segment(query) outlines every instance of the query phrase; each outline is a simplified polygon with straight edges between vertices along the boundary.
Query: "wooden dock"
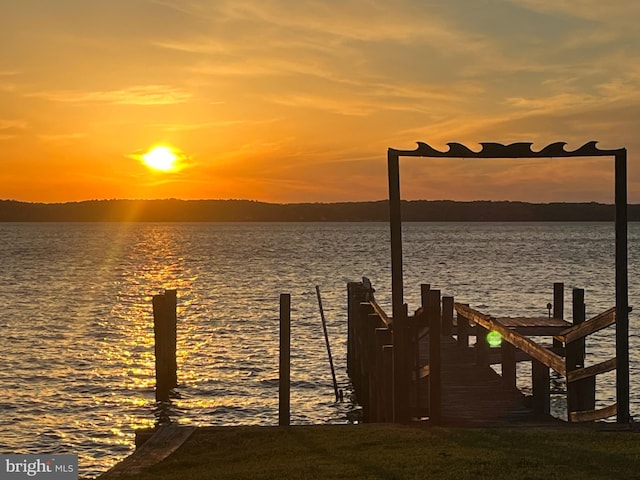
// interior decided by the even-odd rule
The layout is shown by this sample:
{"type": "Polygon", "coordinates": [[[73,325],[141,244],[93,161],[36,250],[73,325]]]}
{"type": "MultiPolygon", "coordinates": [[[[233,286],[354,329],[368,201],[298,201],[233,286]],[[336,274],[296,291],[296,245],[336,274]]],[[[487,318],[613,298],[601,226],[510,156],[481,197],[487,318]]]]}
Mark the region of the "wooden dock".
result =
{"type": "Polygon", "coordinates": [[[422,285],[422,306],[412,315],[408,315],[406,305],[404,322],[394,322],[376,302],[370,281],[348,283],[349,314],[347,367],[358,401],[363,406],[363,421],[368,422],[394,422],[427,421],[434,424],[452,426],[476,426],[559,423],[563,421],[550,416],[550,369],[567,379],[567,422],[589,422],[616,415],[616,404],[600,409],[595,408],[596,375],[616,369],[616,358],[593,365],[585,366],[585,337],[615,323],[615,307],[589,319],[585,319],[584,290],[573,289],[573,320],[569,322],[563,319],[564,285],[554,284],[554,317],[493,317],[446,297],[440,298],[440,291],[422,285]],[[517,389],[516,364],[523,361],[531,362],[533,395],[527,396],[517,389]],[[501,375],[491,368],[491,364],[501,364],[501,375]],[[549,346],[537,341],[541,337],[547,337],[549,346]],[[475,337],[475,344],[469,345],[469,337],[475,337]]]}

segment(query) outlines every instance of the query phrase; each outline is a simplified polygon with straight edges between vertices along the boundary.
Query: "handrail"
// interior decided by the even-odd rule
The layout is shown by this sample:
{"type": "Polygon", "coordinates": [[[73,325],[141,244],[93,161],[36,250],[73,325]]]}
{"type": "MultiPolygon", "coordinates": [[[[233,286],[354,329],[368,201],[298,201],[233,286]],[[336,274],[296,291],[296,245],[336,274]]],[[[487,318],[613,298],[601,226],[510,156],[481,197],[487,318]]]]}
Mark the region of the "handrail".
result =
{"type": "Polygon", "coordinates": [[[612,359],[593,365],[586,367],[581,368],[567,372],[567,381],[571,383],[582,379],[594,376],[599,374],[606,373],[615,369],[616,369],[616,358],[612,358],[612,359]]]}
{"type": "Polygon", "coordinates": [[[556,336],[554,338],[566,344],[576,341],[611,325],[616,322],[616,316],[615,307],[613,307],[581,323],[575,325],[561,332],[556,336]]]}
{"type": "Polygon", "coordinates": [[[453,304],[457,313],[488,330],[498,332],[502,337],[505,340],[526,353],[530,356],[535,359],[564,376],[566,375],[566,365],[563,358],[528,338],[515,332],[496,320],[495,318],[460,303],[453,304]]]}
{"type": "Polygon", "coordinates": [[[617,414],[617,402],[611,405],[600,409],[589,410],[585,411],[570,412],[569,417],[571,422],[581,422],[594,421],[603,419],[608,418],[617,414]]]}
{"type": "Polygon", "coordinates": [[[392,320],[375,300],[376,299],[370,298],[369,302],[373,308],[375,313],[380,317],[386,328],[390,328],[393,322],[392,320]]]}

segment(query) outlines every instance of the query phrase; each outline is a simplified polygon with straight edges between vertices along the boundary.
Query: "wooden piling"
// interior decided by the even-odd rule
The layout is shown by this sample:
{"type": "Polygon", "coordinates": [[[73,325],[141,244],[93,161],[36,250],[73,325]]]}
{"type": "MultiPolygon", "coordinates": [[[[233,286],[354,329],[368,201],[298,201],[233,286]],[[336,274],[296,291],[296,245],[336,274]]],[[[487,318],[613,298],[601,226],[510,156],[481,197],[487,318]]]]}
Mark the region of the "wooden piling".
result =
{"type": "Polygon", "coordinates": [[[454,299],[452,296],[443,296],[442,299],[442,332],[441,332],[443,336],[449,336],[452,334],[453,326],[454,299]]]}
{"type": "Polygon", "coordinates": [[[386,328],[375,328],[375,350],[376,354],[375,361],[375,369],[377,377],[377,393],[375,419],[376,422],[392,422],[392,414],[387,417],[387,406],[392,406],[393,385],[392,382],[392,364],[386,365],[387,362],[391,363],[393,358],[385,359],[385,347],[392,345],[392,340],[391,331],[386,328]]]}
{"type": "Polygon", "coordinates": [[[348,298],[347,299],[348,310],[347,355],[347,371],[352,378],[357,378],[357,363],[355,357],[357,352],[356,343],[359,340],[355,333],[357,319],[359,318],[359,309],[360,303],[366,301],[369,290],[364,286],[362,282],[349,282],[347,285],[348,298]]]}
{"type": "Polygon", "coordinates": [[[532,359],[532,371],[533,409],[534,413],[541,415],[550,415],[550,386],[549,367],[536,359],[532,359]]]}
{"type": "Polygon", "coordinates": [[[627,151],[625,147],[616,151],[615,156],[615,254],[616,318],[616,388],[617,410],[617,424],[627,424],[631,421],[630,408],[630,377],[629,354],[629,316],[628,293],[628,237],[627,187],[627,151]]]}
{"type": "Polygon", "coordinates": [[[370,400],[371,396],[371,388],[370,384],[371,378],[370,372],[372,366],[371,349],[374,339],[374,333],[373,328],[369,328],[370,324],[370,315],[374,313],[372,305],[368,302],[361,302],[359,308],[359,312],[356,329],[359,341],[357,359],[358,364],[357,368],[360,373],[356,390],[357,394],[357,399],[363,409],[363,421],[370,422],[371,406],[370,400]]]}
{"type": "Polygon", "coordinates": [[[290,319],[290,308],[291,299],[290,294],[280,294],[280,313],[279,324],[280,328],[279,343],[279,426],[290,426],[290,319]]]}
{"type": "Polygon", "coordinates": [[[516,378],[516,347],[507,341],[502,341],[500,348],[501,350],[502,375],[503,383],[506,387],[515,389],[517,385],[516,378]]]}
{"type": "Polygon", "coordinates": [[[489,331],[480,325],[476,325],[476,342],[475,346],[476,360],[476,364],[479,366],[489,366],[489,360],[490,346],[488,342],[487,336],[489,331]]]}
{"type": "MultiPolygon", "coordinates": [[[[566,355],[565,360],[567,373],[583,366],[584,358],[582,351],[583,339],[579,339],[572,342],[567,342],[565,351],[566,355]]],[[[573,325],[576,325],[584,321],[584,289],[574,288],[572,292],[573,325]]],[[[567,407],[568,421],[572,421],[570,413],[581,410],[580,406],[579,387],[577,382],[569,382],[567,379],[567,407]]]]}
{"type": "Polygon", "coordinates": [[[431,290],[428,292],[427,303],[423,306],[427,313],[427,320],[429,327],[429,417],[431,422],[436,425],[442,422],[442,385],[441,362],[441,319],[440,290],[431,290]]]}
{"type": "Polygon", "coordinates": [[[414,413],[417,418],[427,414],[428,410],[429,396],[429,380],[427,376],[425,383],[421,381],[421,366],[420,331],[429,327],[428,313],[426,307],[429,301],[430,284],[420,284],[421,300],[421,308],[415,313],[414,322],[414,334],[416,339],[415,352],[416,361],[415,362],[415,382],[414,386],[415,400],[415,409],[414,413]]]}
{"type": "MultiPolygon", "coordinates": [[[[585,293],[584,289],[574,288],[573,291],[573,300],[572,304],[573,310],[573,317],[572,322],[574,326],[582,323],[586,320],[586,316],[585,293]]],[[[575,355],[575,367],[583,367],[586,353],[586,342],[584,337],[572,343],[575,345],[575,352],[571,352],[575,355]]]]}
{"type": "Polygon", "coordinates": [[[393,372],[394,394],[394,423],[404,423],[410,421],[410,410],[409,406],[410,390],[410,383],[411,369],[410,371],[411,358],[409,354],[410,350],[409,322],[408,317],[407,304],[403,304],[400,309],[398,316],[394,315],[393,320],[393,372]]]}
{"type": "MultiPolygon", "coordinates": [[[[553,283],[553,318],[564,319],[564,283],[560,282],[553,283]]],[[[556,339],[553,339],[553,348],[561,348],[563,343],[556,339]]]]}
{"type": "Polygon", "coordinates": [[[384,406],[384,416],[385,422],[391,423],[394,422],[395,415],[394,396],[393,369],[393,345],[383,345],[383,373],[384,383],[386,387],[385,391],[388,396],[384,406]]]}
{"type": "MultiPolygon", "coordinates": [[[[568,412],[587,411],[595,409],[595,396],[596,378],[595,375],[573,381],[567,380],[567,406],[568,412]]],[[[581,338],[566,344],[566,369],[568,373],[584,366],[586,351],[586,345],[585,338],[581,338]]],[[[573,288],[573,322],[574,326],[583,323],[586,319],[586,311],[584,299],[584,289],[573,288]]],[[[571,421],[571,415],[569,415],[567,420],[571,421]]]]}
{"type": "MultiPolygon", "coordinates": [[[[470,328],[469,321],[466,317],[458,313],[457,316],[457,341],[458,347],[466,349],[469,345],[469,332],[470,328]]],[[[467,306],[469,304],[462,304],[467,306]]]]}
{"type": "Polygon", "coordinates": [[[154,324],[156,384],[156,401],[165,402],[169,401],[170,390],[177,386],[177,361],[176,357],[177,333],[177,294],[176,290],[166,290],[164,294],[155,295],[152,300],[154,324]]]}

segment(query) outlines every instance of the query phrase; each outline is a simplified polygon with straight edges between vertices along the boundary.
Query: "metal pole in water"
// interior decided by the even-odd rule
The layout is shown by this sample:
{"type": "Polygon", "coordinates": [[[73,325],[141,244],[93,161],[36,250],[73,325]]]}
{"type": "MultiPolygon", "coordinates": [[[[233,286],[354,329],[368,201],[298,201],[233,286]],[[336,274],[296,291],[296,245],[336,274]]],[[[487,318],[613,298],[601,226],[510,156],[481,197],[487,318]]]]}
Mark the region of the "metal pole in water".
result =
{"type": "Polygon", "coordinates": [[[340,397],[334,367],[330,345],[324,312],[322,302],[319,286],[315,286],[316,290],[318,302],[322,323],[329,361],[330,365],[333,382],[334,390],[337,403],[340,397]]]}

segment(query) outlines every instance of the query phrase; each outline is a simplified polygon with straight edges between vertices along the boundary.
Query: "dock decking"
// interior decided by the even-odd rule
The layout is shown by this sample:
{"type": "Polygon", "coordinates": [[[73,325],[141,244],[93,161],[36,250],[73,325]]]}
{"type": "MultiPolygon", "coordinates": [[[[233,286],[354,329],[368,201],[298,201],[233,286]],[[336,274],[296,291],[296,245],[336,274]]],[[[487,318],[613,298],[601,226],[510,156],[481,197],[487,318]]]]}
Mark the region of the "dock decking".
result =
{"type": "MultiPolygon", "coordinates": [[[[424,284],[422,307],[411,316],[405,315],[402,322],[394,322],[375,301],[369,281],[360,283],[353,282],[348,284],[349,298],[348,370],[366,422],[406,422],[426,419],[433,424],[455,426],[476,426],[563,423],[550,415],[550,370],[554,370],[567,380],[567,422],[597,421],[617,414],[616,404],[597,410],[595,406],[596,375],[616,369],[616,358],[595,365],[585,366],[585,336],[615,323],[615,307],[588,320],[584,318],[584,292],[574,288],[574,323],[552,317],[493,317],[454,301],[452,297],[440,297],[440,292],[424,284]],[[532,395],[526,396],[515,387],[518,361],[531,361],[532,395]],[[542,335],[553,341],[553,345],[546,346],[534,340],[542,335]],[[499,346],[489,346],[489,332],[493,332],[499,346]],[[490,365],[502,363],[502,374],[498,374],[490,365]],[[475,344],[469,347],[469,336],[475,336],[475,344]]],[[[559,303],[564,300],[557,283],[554,287],[554,302],[559,303]]]]}

